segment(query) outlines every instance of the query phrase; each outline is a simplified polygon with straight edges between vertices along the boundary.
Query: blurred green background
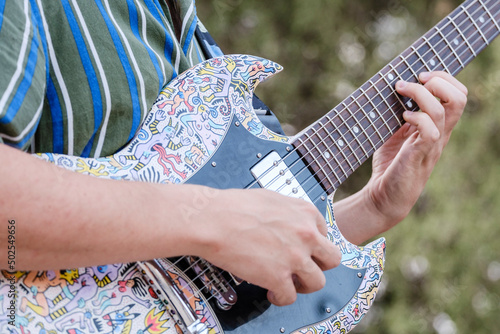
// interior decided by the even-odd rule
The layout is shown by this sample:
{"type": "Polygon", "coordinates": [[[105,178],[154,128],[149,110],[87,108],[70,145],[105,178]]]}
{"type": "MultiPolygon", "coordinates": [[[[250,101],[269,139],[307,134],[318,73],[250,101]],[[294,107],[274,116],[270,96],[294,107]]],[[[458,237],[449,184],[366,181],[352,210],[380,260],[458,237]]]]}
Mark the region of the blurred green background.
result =
{"type": "MultiPolygon", "coordinates": [[[[500,333],[500,224],[500,112],[497,107],[500,94],[500,39],[495,42],[457,77],[470,89],[468,106],[426,188],[416,206],[405,221],[384,235],[388,240],[386,270],[381,291],[374,307],[355,332],[362,333],[432,333],[446,334],[465,333],[500,333]]],[[[331,109],[461,3],[454,0],[431,1],[425,0],[358,1],[354,0],[213,0],[197,2],[199,16],[225,53],[248,53],[272,59],[285,67],[285,71],[259,87],[258,94],[276,113],[290,134],[303,128],[331,109]]],[[[359,190],[368,180],[371,168],[368,161],[337,192],[336,199],[359,190]]]]}

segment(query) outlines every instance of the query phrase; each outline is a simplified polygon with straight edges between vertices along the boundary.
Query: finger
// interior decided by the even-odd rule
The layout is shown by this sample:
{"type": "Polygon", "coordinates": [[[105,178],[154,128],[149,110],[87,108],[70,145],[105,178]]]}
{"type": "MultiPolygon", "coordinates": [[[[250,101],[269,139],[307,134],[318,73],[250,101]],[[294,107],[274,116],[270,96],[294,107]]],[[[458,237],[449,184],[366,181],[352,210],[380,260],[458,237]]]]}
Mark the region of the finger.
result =
{"type": "Polygon", "coordinates": [[[455,87],[465,95],[467,96],[468,95],[468,91],[467,87],[454,77],[450,74],[442,71],[437,71],[433,72],[424,72],[420,73],[419,77],[420,83],[425,84],[430,80],[437,77],[441,78],[453,85],[455,87]]]}
{"type": "Polygon", "coordinates": [[[444,129],[445,122],[444,115],[445,110],[443,106],[434,96],[427,88],[419,84],[414,83],[410,83],[402,81],[397,81],[396,88],[398,93],[411,98],[415,101],[423,112],[427,113],[439,129],[444,129]]]}
{"type": "Polygon", "coordinates": [[[296,289],[291,277],[281,282],[279,289],[271,291],[271,290],[267,292],[267,297],[269,301],[273,304],[277,306],[282,306],[289,305],[295,302],[297,295],[296,289]]]}
{"type": "Polygon", "coordinates": [[[434,77],[425,84],[425,88],[430,91],[431,94],[439,98],[446,111],[445,120],[447,130],[451,131],[454,126],[458,121],[462,114],[468,99],[465,94],[451,83],[440,77],[434,77]]]}
{"type": "Polygon", "coordinates": [[[434,122],[427,113],[406,111],[403,114],[405,121],[409,123],[415,127],[421,139],[421,144],[431,146],[438,141],[441,136],[441,134],[438,128],[434,122]]]}
{"type": "Polygon", "coordinates": [[[312,258],[319,268],[324,271],[337,267],[341,262],[342,254],[338,246],[326,238],[321,238],[321,240],[318,240],[317,244],[312,253],[312,258]]]}
{"type": "Polygon", "coordinates": [[[301,204],[306,204],[308,208],[304,208],[305,212],[309,211],[311,213],[311,217],[313,218],[318,230],[323,236],[327,236],[328,230],[327,231],[326,221],[324,217],[316,207],[315,205],[309,202],[304,202],[301,204]]]}
{"type": "Polygon", "coordinates": [[[292,280],[298,293],[311,293],[317,291],[321,289],[325,286],[326,280],[324,273],[312,259],[309,259],[302,267],[301,269],[297,270],[295,274],[292,276],[292,280]]]}

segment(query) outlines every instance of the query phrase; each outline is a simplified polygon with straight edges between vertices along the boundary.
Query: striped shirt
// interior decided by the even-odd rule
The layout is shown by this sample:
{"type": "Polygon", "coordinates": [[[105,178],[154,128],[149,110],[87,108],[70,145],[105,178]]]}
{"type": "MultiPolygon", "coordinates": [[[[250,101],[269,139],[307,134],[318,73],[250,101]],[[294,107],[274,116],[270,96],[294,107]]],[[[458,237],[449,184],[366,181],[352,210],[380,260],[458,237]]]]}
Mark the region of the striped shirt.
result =
{"type": "Polygon", "coordinates": [[[172,18],[163,0],[0,0],[0,142],[25,150],[29,149],[33,152],[50,152],[91,157],[105,156],[116,152],[133,137],[163,86],[178,74],[204,59],[194,35],[197,24],[194,0],[178,0],[182,26],[181,35],[178,41],[172,27],[172,18]]]}

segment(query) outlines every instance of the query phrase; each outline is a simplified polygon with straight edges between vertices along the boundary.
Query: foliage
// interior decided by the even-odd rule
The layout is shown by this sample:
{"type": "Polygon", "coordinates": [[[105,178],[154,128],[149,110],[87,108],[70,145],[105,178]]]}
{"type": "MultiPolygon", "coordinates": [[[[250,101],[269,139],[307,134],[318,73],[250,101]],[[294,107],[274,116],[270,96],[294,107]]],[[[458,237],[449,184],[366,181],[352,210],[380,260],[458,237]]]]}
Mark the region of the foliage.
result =
{"type": "MultiPolygon", "coordinates": [[[[497,221],[500,216],[500,112],[496,110],[500,84],[500,41],[496,41],[473,62],[458,78],[469,87],[469,102],[466,111],[419,201],[407,219],[384,236],[388,239],[386,272],[383,290],[371,312],[356,331],[370,333],[496,333],[500,331],[500,243],[496,240],[500,235],[500,226],[497,221]]],[[[454,0],[431,1],[427,0],[352,1],[344,0],[252,0],[215,0],[197,3],[199,16],[226,53],[250,53],[274,60],[286,67],[284,72],[259,88],[258,94],[275,111],[290,133],[301,129],[317,119],[354,90],[457,6],[461,3],[454,0]]],[[[370,165],[365,163],[338,192],[342,196],[354,192],[365,184],[370,174],[370,165]]]]}

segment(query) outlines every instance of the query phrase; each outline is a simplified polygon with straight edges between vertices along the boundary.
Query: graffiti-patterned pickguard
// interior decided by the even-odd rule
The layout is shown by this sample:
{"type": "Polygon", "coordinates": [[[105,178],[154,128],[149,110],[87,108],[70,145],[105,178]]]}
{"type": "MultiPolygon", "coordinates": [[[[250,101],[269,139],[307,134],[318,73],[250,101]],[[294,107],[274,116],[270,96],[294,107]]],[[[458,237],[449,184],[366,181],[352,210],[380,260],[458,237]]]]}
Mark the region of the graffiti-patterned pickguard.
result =
{"type": "MultiPolygon", "coordinates": [[[[224,142],[225,136],[231,124],[235,120],[259,140],[288,143],[290,139],[270,131],[258,119],[252,107],[253,91],[257,84],[282,69],[280,65],[265,59],[244,55],[231,55],[208,60],[181,74],[164,88],[134,139],[119,152],[104,158],[92,159],[53,154],[39,154],[39,158],[76,172],[109,179],[182,184],[203,168],[224,142]]],[[[0,332],[30,333],[182,333],[182,328],[176,323],[168,298],[154,287],[150,278],[146,276],[137,263],[107,265],[63,271],[1,273],[0,278],[0,332]],[[11,279],[16,283],[16,326],[10,326],[6,308],[11,279]]],[[[334,221],[330,200],[325,215],[330,240],[339,245],[343,253],[342,264],[348,268],[363,269],[365,274],[357,291],[345,306],[326,315],[317,323],[304,323],[301,329],[289,329],[295,333],[346,333],[355,327],[373,303],[383,271],[385,242],[381,239],[361,248],[348,242],[341,234],[334,221]]],[[[168,274],[190,301],[191,306],[208,329],[209,334],[223,333],[225,329],[220,325],[204,296],[185,274],[174,265],[168,274]]],[[[263,327],[260,333],[268,333],[263,327]]]]}

